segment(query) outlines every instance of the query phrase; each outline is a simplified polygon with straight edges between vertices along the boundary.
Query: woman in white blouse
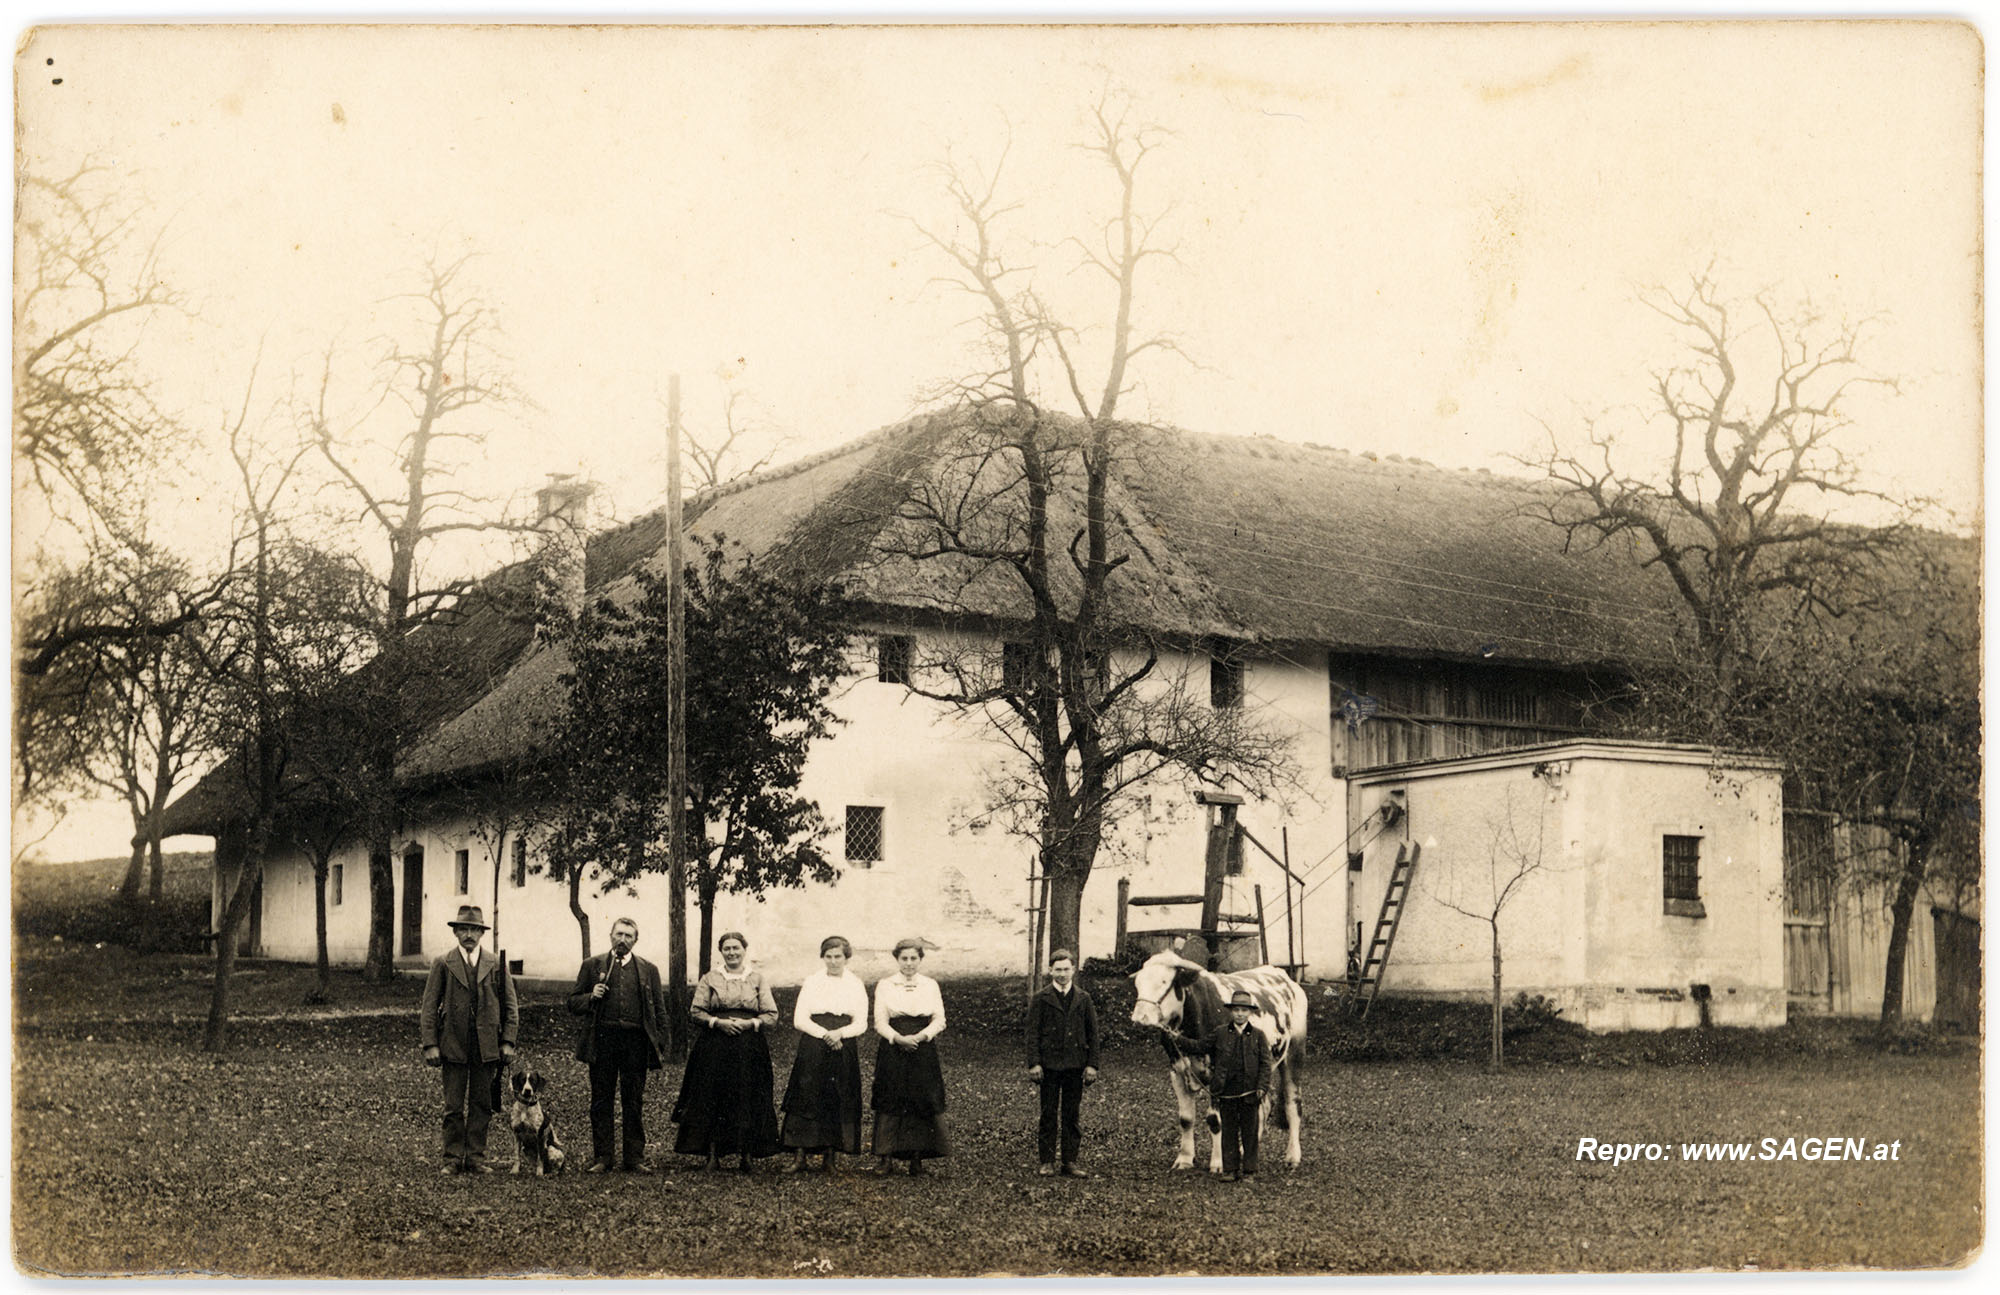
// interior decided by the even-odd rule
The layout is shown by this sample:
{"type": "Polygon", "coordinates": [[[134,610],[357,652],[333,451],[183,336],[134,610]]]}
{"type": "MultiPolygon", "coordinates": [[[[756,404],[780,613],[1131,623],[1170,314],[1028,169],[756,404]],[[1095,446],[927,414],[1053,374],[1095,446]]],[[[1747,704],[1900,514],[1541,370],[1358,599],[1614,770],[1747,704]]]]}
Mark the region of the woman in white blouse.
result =
{"type": "Polygon", "coordinates": [[[803,1170],[808,1153],[820,1153],[824,1170],[833,1170],[838,1152],[860,1153],[860,1074],[856,1041],[868,1028],[868,995],[861,980],[846,969],[852,946],[838,935],[823,940],[820,950],[824,971],[806,978],[801,987],[792,1022],[801,1036],[783,1103],[782,1145],[797,1152],[789,1171],[803,1170]]]}
{"type": "Polygon", "coordinates": [[[919,971],[925,957],[923,940],[909,937],[894,946],[899,972],[877,983],[872,1021],[879,1039],[871,1098],[875,1119],[872,1150],[878,1156],[877,1173],[890,1173],[895,1159],[907,1159],[911,1175],[924,1173],[923,1160],[947,1155],[948,1144],[943,1116],[946,1104],[941,1067],[934,1041],[947,1026],[938,982],[919,971]]]}

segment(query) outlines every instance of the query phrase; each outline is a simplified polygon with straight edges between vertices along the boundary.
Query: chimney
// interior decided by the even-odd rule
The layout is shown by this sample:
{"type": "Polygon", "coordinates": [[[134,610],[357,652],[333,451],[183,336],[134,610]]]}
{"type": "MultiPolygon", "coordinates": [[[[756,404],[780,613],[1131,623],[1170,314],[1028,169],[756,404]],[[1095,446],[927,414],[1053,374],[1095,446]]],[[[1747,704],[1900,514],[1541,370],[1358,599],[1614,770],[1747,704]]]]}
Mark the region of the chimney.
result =
{"type": "Polygon", "coordinates": [[[545,635],[580,614],[585,602],[585,550],[590,518],[589,504],[596,491],[596,484],[569,473],[551,473],[549,483],[537,490],[537,528],[543,536],[536,560],[537,605],[537,630],[545,635]]]}

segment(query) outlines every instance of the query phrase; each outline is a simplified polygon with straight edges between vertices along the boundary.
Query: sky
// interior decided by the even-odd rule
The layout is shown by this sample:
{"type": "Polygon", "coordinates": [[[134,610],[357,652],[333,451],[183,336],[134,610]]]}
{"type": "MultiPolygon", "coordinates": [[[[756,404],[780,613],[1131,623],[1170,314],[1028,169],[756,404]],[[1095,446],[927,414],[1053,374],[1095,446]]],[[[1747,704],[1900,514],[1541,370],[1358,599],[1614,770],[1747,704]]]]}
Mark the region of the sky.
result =
{"type": "MultiPolygon", "coordinates": [[[[503,369],[525,400],[469,421],[486,439],[460,463],[461,485],[517,507],[555,471],[597,480],[605,516],[630,517],[663,497],[665,377],[680,373],[690,432],[713,434],[729,386],[787,457],[821,449],[916,412],[940,383],[979,368],[977,314],[916,228],[950,229],[936,165],[947,157],[983,175],[1004,155],[998,190],[1021,204],[1001,229],[1014,256],[1082,337],[1088,374],[1100,374],[1110,299],[1062,240],[1094,231],[1117,200],[1111,177],[1078,144],[1101,97],[1172,133],[1141,169],[1138,200],[1176,256],[1148,263],[1136,297],[1139,329],[1172,334],[1191,361],[1151,355],[1121,412],[1202,431],[1270,436],[1503,472],[1551,435],[1573,446],[1591,414],[1631,420],[1657,369],[1686,357],[1644,293],[1709,269],[1723,290],[1870,320],[1863,352],[1897,387],[1858,395],[1851,446],[1873,487],[1940,500],[1942,524],[1976,526],[1981,502],[1980,41],[1969,26],[1913,23],[1589,24],[1206,28],[42,28],[24,38],[16,63],[21,166],[60,175],[88,157],[163,227],[162,269],[195,303],[194,316],[150,326],[139,354],[187,425],[211,432],[246,396],[274,438],[331,355],[337,412],[365,411],[377,338],[403,327],[425,256],[474,253],[465,273],[499,322],[503,369]]],[[[213,434],[159,481],[160,524],[194,550],[213,545],[228,522],[213,434]]],[[[83,806],[44,848],[53,857],[119,852],[130,823],[83,806]]],[[[353,435],[364,460],[394,428],[379,415],[353,435]]]]}

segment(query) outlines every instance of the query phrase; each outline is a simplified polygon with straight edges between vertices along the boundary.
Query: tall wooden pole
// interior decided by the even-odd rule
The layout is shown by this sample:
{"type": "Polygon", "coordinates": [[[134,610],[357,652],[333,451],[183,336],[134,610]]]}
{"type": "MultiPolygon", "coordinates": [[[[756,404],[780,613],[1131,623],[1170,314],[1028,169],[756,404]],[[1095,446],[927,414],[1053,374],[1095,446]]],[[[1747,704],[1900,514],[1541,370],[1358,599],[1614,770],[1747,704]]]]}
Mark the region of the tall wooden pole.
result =
{"type": "Polygon", "coordinates": [[[669,375],[667,543],[669,572],[668,621],[668,795],[669,812],[668,835],[668,980],[670,1047],[676,1057],[684,1055],[689,1039],[687,1012],[686,829],[687,780],[685,726],[685,644],[680,455],[680,375],[669,375]]]}

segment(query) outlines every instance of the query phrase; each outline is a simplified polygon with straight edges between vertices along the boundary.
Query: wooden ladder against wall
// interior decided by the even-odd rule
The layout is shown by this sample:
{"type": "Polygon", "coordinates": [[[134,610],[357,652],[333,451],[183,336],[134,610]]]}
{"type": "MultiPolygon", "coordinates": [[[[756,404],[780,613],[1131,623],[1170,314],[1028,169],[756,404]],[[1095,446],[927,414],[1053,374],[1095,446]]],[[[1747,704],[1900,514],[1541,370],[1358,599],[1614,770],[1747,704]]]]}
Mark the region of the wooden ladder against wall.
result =
{"type": "Polygon", "coordinates": [[[1388,963],[1407,898],[1411,879],[1421,848],[1419,844],[1409,843],[1399,847],[1388,882],[1373,938],[1368,948],[1350,1002],[1364,1019],[1377,995],[1388,963]]]}

